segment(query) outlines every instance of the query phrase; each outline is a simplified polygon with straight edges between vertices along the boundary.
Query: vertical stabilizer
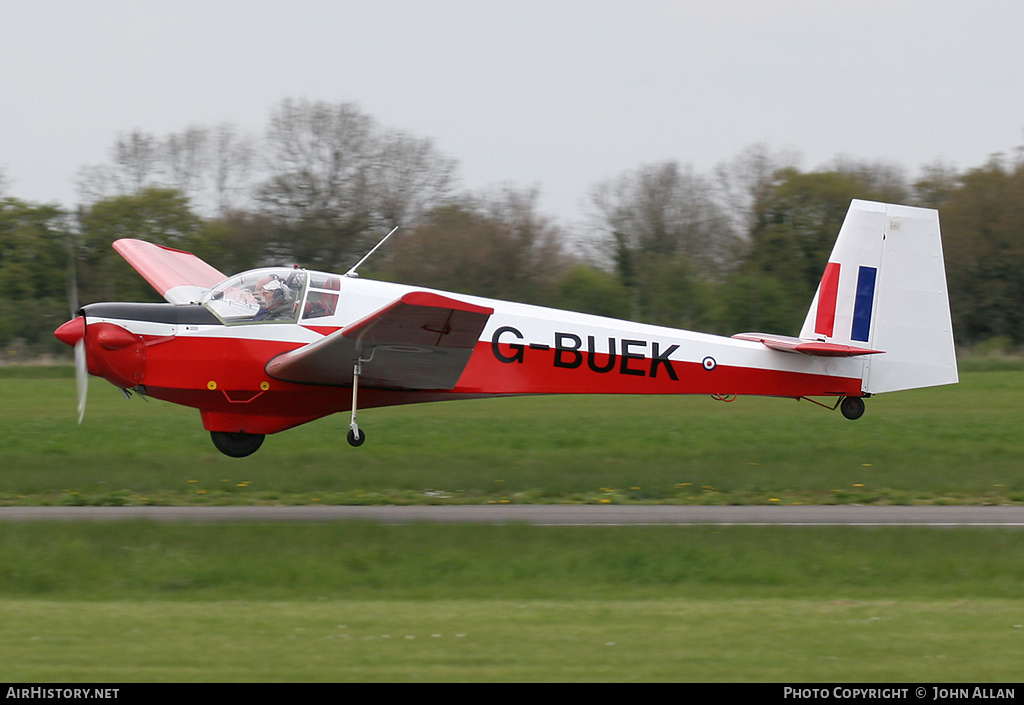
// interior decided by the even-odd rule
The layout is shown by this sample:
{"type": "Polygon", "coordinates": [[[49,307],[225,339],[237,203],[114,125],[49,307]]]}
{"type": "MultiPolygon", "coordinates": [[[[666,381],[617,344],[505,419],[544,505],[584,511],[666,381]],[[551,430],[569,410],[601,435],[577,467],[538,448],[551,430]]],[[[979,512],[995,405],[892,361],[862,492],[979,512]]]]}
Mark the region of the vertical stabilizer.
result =
{"type": "Polygon", "coordinates": [[[865,360],[862,390],[867,394],[956,383],[958,379],[938,218],[936,210],[853,200],[799,337],[884,351],[865,360]]]}

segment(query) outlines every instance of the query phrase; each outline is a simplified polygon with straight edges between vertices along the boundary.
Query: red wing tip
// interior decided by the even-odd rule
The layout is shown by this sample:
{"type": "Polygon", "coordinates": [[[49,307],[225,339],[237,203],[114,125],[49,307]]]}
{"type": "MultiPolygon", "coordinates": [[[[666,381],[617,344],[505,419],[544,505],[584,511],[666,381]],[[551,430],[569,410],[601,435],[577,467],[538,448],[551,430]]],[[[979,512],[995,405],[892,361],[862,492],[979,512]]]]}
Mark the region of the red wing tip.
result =
{"type": "Polygon", "coordinates": [[[155,248],[174,253],[194,256],[194,253],[153,243],[135,238],[120,238],[112,243],[112,248],[119,253],[123,253],[126,250],[133,248],[155,248]]]}

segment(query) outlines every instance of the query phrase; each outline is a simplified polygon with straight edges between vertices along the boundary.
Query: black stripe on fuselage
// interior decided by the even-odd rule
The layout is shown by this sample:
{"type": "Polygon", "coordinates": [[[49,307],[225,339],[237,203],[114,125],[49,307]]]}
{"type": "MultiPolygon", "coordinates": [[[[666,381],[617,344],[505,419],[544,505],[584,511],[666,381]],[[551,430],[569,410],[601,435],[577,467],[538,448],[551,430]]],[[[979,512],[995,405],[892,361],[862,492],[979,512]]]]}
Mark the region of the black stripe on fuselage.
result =
{"type": "Polygon", "coordinates": [[[179,325],[220,325],[221,321],[205,307],[197,304],[185,305],[176,305],[168,303],[136,303],[118,302],[116,303],[97,303],[84,306],[80,311],[87,317],[142,321],[179,325]]]}

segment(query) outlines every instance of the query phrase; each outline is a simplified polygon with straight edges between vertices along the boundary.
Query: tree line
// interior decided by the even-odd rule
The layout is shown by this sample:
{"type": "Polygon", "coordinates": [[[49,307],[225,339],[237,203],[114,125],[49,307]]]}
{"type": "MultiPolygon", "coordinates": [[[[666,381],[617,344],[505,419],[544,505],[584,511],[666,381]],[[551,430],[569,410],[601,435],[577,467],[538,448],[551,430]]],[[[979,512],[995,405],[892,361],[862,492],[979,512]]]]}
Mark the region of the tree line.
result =
{"type": "Polygon", "coordinates": [[[0,309],[0,359],[11,361],[63,350],[51,334],[75,306],[102,300],[159,301],[159,297],[109,246],[120,237],[134,237],[193,252],[228,274],[264,265],[292,264],[328,271],[345,271],[387,231],[400,225],[400,235],[362,268],[363,275],[412,284],[724,334],[753,330],[796,335],[850,202],[856,198],[939,208],[955,335],[962,347],[994,341],[1008,348],[1024,344],[1021,298],[1024,293],[1024,152],[994,156],[985,164],[962,172],[941,163],[927,166],[912,180],[900,166],[838,158],[824,168],[802,171],[797,154],[754,145],[705,174],[674,161],[642,165],[591,187],[586,223],[563,224],[540,211],[538,190],[507,185],[473,193],[458,190],[458,161],[438,151],[431,140],[380,125],[353,104],[286,100],[274,107],[263,136],[246,135],[230,124],[192,128],[162,137],[138,131],[117,135],[106,164],[83,167],[79,175],[80,203],[73,209],[18,200],[0,171],[0,281],[4,282],[7,305],[0,309]]]}

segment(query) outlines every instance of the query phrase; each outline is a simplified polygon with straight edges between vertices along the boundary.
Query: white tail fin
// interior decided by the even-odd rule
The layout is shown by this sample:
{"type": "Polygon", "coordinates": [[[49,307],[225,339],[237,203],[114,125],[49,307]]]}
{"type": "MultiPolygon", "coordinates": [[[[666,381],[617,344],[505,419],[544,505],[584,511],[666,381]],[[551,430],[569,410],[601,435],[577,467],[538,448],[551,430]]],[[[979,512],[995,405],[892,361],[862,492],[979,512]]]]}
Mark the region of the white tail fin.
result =
{"type": "Polygon", "coordinates": [[[936,210],[855,200],[848,211],[823,277],[802,328],[800,338],[874,349],[884,352],[866,357],[862,388],[865,393],[877,393],[956,383],[958,378],[938,218],[936,210]]]}

